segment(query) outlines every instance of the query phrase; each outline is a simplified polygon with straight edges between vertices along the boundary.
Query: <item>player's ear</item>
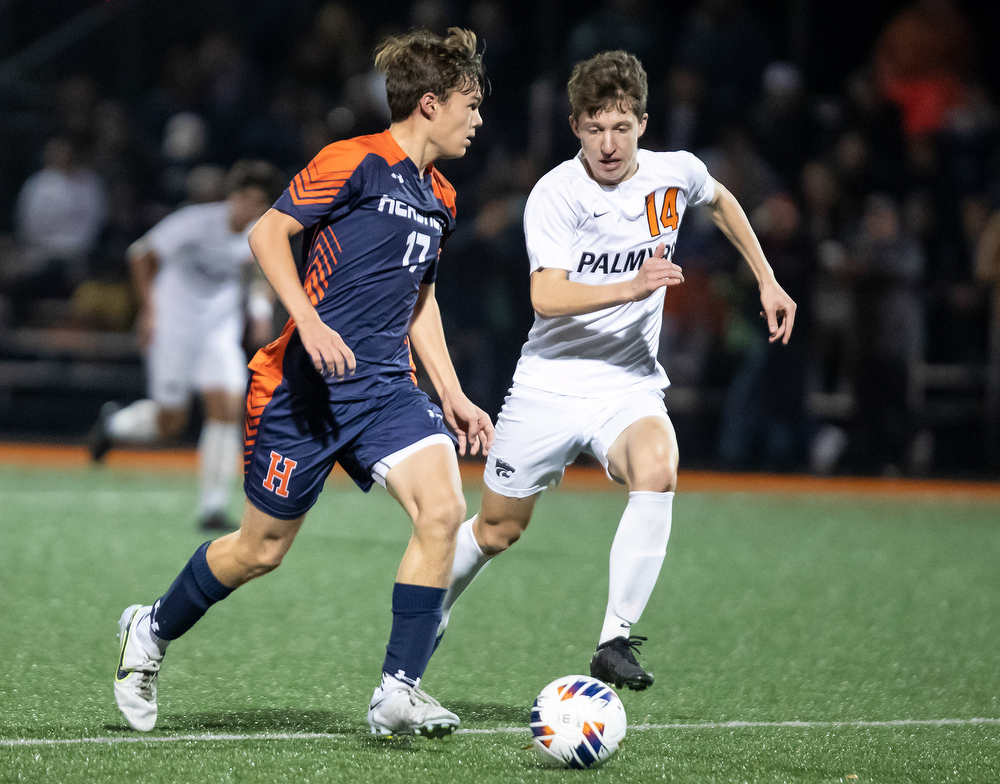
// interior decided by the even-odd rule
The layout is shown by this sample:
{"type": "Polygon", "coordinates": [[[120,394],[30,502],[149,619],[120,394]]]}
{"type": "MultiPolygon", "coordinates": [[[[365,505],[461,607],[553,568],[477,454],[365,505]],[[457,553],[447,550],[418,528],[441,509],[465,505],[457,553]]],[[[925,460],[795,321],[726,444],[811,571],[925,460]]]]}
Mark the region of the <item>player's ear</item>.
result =
{"type": "Polygon", "coordinates": [[[580,138],[578,119],[574,116],[572,114],[569,118],[571,129],[576,137],[580,138]]]}
{"type": "Polygon", "coordinates": [[[644,113],[639,123],[638,136],[642,136],[645,130],[648,118],[648,113],[644,113]]]}
{"type": "Polygon", "coordinates": [[[419,111],[421,115],[427,119],[432,120],[434,117],[440,104],[439,100],[435,94],[431,92],[427,92],[419,98],[416,111],[419,111]]]}

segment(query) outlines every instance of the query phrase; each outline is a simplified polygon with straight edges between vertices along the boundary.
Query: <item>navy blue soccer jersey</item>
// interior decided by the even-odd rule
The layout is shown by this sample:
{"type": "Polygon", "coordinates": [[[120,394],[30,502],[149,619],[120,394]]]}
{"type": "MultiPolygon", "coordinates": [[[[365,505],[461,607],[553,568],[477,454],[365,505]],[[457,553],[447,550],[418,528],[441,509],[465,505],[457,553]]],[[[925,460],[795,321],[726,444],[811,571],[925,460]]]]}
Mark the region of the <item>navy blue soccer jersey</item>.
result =
{"type": "MultiPolygon", "coordinates": [[[[354,376],[327,380],[329,400],[362,400],[378,394],[386,382],[415,379],[407,334],[421,284],[434,283],[440,247],[455,227],[455,189],[432,165],[422,179],[415,165],[388,132],[359,137],[328,145],[293,180],[273,207],[294,218],[305,227],[299,270],[304,289],[323,321],[339,333],[358,361],[354,376]]],[[[279,381],[282,377],[309,375],[304,368],[312,365],[290,321],[279,339],[259,352],[250,363],[251,369],[279,381]]]]}

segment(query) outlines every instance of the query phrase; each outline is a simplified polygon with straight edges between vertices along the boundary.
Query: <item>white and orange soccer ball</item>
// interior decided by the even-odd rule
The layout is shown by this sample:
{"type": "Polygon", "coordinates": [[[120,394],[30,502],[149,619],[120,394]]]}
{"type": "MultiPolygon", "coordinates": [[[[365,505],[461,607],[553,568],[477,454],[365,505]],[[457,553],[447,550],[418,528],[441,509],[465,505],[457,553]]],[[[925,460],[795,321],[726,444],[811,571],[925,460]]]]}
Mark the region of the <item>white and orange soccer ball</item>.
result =
{"type": "Polygon", "coordinates": [[[540,763],[546,766],[582,769],[600,766],[615,754],[626,733],[626,714],[621,700],[607,684],[588,676],[571,675],[559,678],[546,686],[536,699],[530,713],[530,728],[533,734],[533,749],[540,763]]]}

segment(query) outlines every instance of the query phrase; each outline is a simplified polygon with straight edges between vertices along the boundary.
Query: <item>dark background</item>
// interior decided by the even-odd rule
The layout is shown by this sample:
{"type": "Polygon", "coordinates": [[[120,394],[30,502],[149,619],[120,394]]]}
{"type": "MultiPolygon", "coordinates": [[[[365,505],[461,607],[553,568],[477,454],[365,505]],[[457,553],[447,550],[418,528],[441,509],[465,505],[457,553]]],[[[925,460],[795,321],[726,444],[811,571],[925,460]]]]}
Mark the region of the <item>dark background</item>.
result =
{"type": "MultiPolygon", "coordinates": [[[[962,234],[960,205],[968,196],[992,213],[1000,203],[996,120],[982,125],[971,152],[943,133],[926,140],[936,157],[922,168],[912,164],[912,139],[904,138],[897,118],[890,130],[863,128],[874,154],[891,173],[853,188],[844,224],[830,238],[850,248],[866,198],[885,191],[902,204],[927,196],[939,222],[920,238],[926,267],[917,288],[927,338],[920,357],[895,371],[846,339],[845,356],[832,357],[841,337],[810,324],[812,297],[825,285],[840,286],[859,313],[858,287],[827,278],[814,259],[821,238],[809,237],[811,265],[778,275],[803,306],[799,351],[782,355],[764,354],[737,258],[694,228],[682,232],[677,259],[693,271],[691,293],[676,318],[681,336],[665,343],[663,360],[675,385],[667,396],[686,465],[744,469],[959,475],[994,479],[998,466],[996,398],[989,393],[991,291],[972,275],[974,250],[962,234]],[[723,446],[728,423],[741,422],[763,406],[802,410],[779,427],[763,423],[736,452],[723,446]],[[816,457],[823,437],[848,443],[830,466],[816,457]],[[703,333],[690,335],[688,310],[706,315],[703,333]],[[880,434],[870,429],[897,413],[906,420],[880,434]],[[952,160],[974,170],[960,179],[948,174],[952,160]],[[881,407],[863,392],[885,389],[881,407]],[[757,385],[740,399],[736,385],[757,385]],[[755,355],[766,369],[751,373],[755,355]]],[[[118,160],[96,164],[111,189],[128,189],[129,213],[91,262],[95,278],[127,287],[123,248],[181,201],[164,184],[172,173],[159,148],[166,118],[180,109],[201,112],[212,132],[199,163],[227,166],[241,156],[269,157],[292,177],[321,143],[382,128],[378,115],[355,110],[351,128],[336,127],[331,110],[351,103],[344,79],[302,66],[299,49],[324,5],[316,0],[101,0],[0,1],[0,233],[14,236],[14,203],[25,180],[40,168],[45,141],[68,133],[64,85],[79,77],[89,84],[95,105],[115,105],[131,135],[118,160]],[[182,51],[194,58],[206,39],[220,33],[232,44],[243,65],[237,104],[222,107],[201,93],[186,107],[163,100],[166,65],[182,51]]],[[[456,362],[469,395],[496,414],[531,318],[517,208],[535,178],[575,151],[565,118],[565,86],[580,25],[595,18],[598,40],[611,3],[541,1],[494,4],[506,14],[499,33],[483,36],[493,91],[483,106],[486,124],[468,157],[441,167],[459,188],[460,230],[446,252],[439,293],[456,362]]],[[[742,62],[736,106],[711,116],[694,152],[712,162],[731,128],[747,131],[748,156],[766,154],[767,139],[753,134],[764,66],[784,60],[798,68],[809,122],[804,159],[830,159],[841,135],[852,129],[847,83],[870,66],[879,37],[906,3],[723,2],[736,6],[751,22],[725,55],[728,68],[742,62]]],[[[93,323],[70,309],[0,333],[0,438],[81,441],[104,399],[132,400],[143,395],[142,367],[127,325],[93,323]]],[[[690,40],[692,19],[711,2],[635,2],[623,2],[640,32],[654,41],[643,58],[651,85],[649,146],[664,147],[665,119],[671,109],[667,79],[690,40]]],[[[358,65],[344,67],[344,78],[370,67],[372,46],[384,35],[421,23],[474,26],[483,3],[342,3],[355,18],[358,65]]],[[[955,2],[969,29],[971,68],[967,76],[994,112],[1000,85],[1000,56],[990,31],[995,3],[955,2]]],[[[778,173],[759,199],[740,197],[748,213],[781,193],[802,206],[798,170],[785,172],[771,159],[778,173]]]]}

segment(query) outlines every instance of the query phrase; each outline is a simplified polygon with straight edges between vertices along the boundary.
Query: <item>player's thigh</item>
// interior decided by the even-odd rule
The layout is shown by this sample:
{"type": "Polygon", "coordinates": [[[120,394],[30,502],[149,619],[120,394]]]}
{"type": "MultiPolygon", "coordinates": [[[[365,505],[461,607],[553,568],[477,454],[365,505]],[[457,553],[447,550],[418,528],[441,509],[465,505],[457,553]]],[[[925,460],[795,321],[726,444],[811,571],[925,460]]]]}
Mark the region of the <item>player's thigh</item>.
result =
{"type": "Polygon", "coordinates": [[[146,365],[149,395],[161,410],[185,410],[189,407],[190,395],[193,388],[194,368],[201,350],[196,341],[168,333],[158,332],[148,350],[146,365]]]}
{"type": "MultiPolygon", "coordinates": [[[[246,408],[247,414],[244,436],[244,492],[255,508],[281,520],[293,520],[304,515],[315,503],[344,443],[330,427],[328,404],[324,398],[306,399],[290,390],[285,383],[255,372],[248,387],[246,408]]],[[[340,434],[345,439],[354,438],[358,433],[352,431],[340,434]]]]}
{"type": "Polygon", "coordinates": [[[461,487],[461,478],[453,443],[431,443],[396,463],[385,474],[385,487],[412,519],[418,536],[426,533],[452,538],[465,517],[466,506],[461,487]]]}
{"type": "Polygon", "coordinates": [[[242,391],[236,392],[224,389],[213,388],[201,390],[205,416],[206,420],[238,424],[242,423],[245,405],[245,398],[242,391]]]}
{"type": "Polygon", "coordinates": [[[159,438],[164,441],[173,441],[179,438],[187,424],[189,409],[186,405],[181,407],[169,407],[158,404],[156,413],[157,431],[159,438]]]}
{"type": "Polygon", "coordinates": [[[219,324],[206,335],[195,363],[193,382],[206,400],[209,393],[217,394],[216,402],[223,406],[222,410],[212,413],[225,413],[227,418],[210,416],[230,422],[234,415],[238,421],[240,415],[239,410],[234,414],[230,405],[234,399],[241,401],[246,388],[247,378],[247,362],[245,354],[240,343],[240,319],[230,318],[219,324]]]}
{"type": "Polygon", "coordinates": [[[662,416],[646,416],[635,421],[618,436],[607,453],[608,473],[625,481],[630,491],[668,492],[675,490],[679,455],[675,431],[668,417],[662,416]]]}
{"type": "Polygon", "coordinates": [[[654,389],[634,391],[609,400],[597,401],[592,411],[593,434],[587,450],[600,460],[609,475],[614,481],[628,485],[630,490],[653,489],[646,485],[673,485],[676,476],[677,454],[676,438],[664,404],[662,391],[654,389]]]}
{"type": "Polygon", "coordinates": [[[484,484],[496,494],[509,498],[526,498],[537,495],[551,483],[560,481],[566,465],[574,461],[586,443],[586,435],[582,428],[581,406],[586,402],[580,398],[573,398],[515,385],[506,399],[496,424],[496,439],[487,459],[484,475],[484,484]]]}

